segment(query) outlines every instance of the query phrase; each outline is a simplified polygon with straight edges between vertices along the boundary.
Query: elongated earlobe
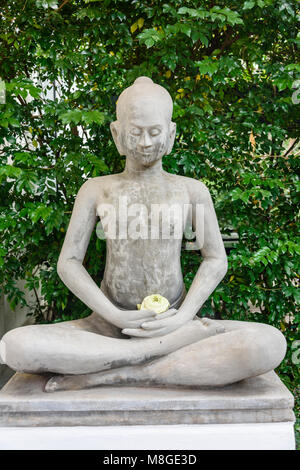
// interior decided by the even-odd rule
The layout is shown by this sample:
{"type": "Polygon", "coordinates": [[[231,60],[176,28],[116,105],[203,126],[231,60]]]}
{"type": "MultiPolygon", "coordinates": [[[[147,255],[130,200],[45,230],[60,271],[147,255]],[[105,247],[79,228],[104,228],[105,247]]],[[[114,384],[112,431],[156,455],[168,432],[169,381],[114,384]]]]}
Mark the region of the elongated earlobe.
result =
{"type": "Polygon", "coordinates": [[[169,136],[167,149],[166,154],[167,155],[171,153],[174,143],[176,132],[176,123],[172,122],[170,124],[170,131],[169,136]]]}
{"type": "Polygon", "coordinates": [[[119,122],[117,121],[115,121],[110,124],[110,128],[114,142],[120,155],[125,155],[120,142],[119,135],[120,137],[119,126],[119,122]]]}

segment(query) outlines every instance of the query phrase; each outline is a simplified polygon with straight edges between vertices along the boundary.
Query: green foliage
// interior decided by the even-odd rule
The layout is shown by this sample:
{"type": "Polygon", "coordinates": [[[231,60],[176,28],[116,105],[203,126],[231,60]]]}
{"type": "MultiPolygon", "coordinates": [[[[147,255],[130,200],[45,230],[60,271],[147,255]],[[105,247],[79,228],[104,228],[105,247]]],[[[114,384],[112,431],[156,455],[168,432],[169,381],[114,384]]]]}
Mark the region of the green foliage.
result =
{"type": "MultiPolygon", "coordinates": [[[[115,102],[121,91],[140,75],[147,75],[169,90],[174,100],[174,119],[177,124],[177,140],[172,154],[164,158],[164,168],[170,172],[201,179],[211,190],[223,235],[235,231],[239,237],[238,243],[229,252],[229,273],[202,309],[201,315],[270,323],[283,331],[288,339],[288,353],[278,372],[294,392],[299,375],[299,367],[293,363],[291,346],[297,337],[299,321],[298,301],[299,259],[298,217],[296,210],[299,186],[298,176],[299,98],[296,81],[299,77],[299,3],[295,0],[208,1],[204,0],[169,1],[61,0],[10,0],[2,3],[0,33],[0,77],[6,82],[6,104],[0,105],[1,205],[0,221],[2,242],[0,252],[1,282],[12,303],[25,302],[13,281],[26,278],[28,285],[35,292],[40,282],[47,303],[41,305],[37,302],[32,311],[39,321],[59,321],[86,315],[88,311],[65,287],[56,275],[56,264],[76,193],[83,182],[89,177],[122,171],[125,160],[118,156],[109,132],[109,122],[115,119],[115,102]],[[55,82],[57,88],[54,101],[46,97],[42,84],[55,82]]],[[[105,242],[98,240],[94,234],[84,264],[98,284],[102,276],[105,259],[105,242]]],[[[198,252],[183,252],[182,262],[188,287],[201,260],[198,252]]]]}

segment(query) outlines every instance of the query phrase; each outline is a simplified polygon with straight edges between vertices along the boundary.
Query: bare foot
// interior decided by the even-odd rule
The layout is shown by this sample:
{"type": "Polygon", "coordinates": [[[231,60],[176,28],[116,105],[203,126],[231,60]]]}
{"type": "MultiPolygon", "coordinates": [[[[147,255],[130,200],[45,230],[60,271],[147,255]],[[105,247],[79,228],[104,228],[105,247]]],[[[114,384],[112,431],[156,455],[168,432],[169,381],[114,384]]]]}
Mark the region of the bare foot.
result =
{"type": "MultiPolygon", "coordinates": [[[[45,392],[53,392],[59,389],[59,384],[61,377],[59,376],[52,376],[47,382],[45,386],[45,392]]],[[[64,377],[63,375],[62,377],[64,377]]]]}
{"type": "Polygon", "coordinates": [[[76,390],[85,389],[97,386],[104,385],[110,385],[117,384],[121,382],[127,381],[128,373],[129,370],[131,374],[134,370],[138,370],[140,369],[136,366],[121,367],[123,368],[103,371],[96,373],[76,375],[66,375],[54,376],[49,379],[45,386],[45,392],[50,392],[70,390],[76,390]]]}
{"type": "MultiPolygon", "coordinates": [[[[51,377],[48,381],[45,386],[45,392],[51,392],[67,390],[77,390],[85,388],[89,388],[89,378],[95,374],[85,374],[83,375],[59,375],[51,377]]],[[[98,375],[102,373],[96,374],[98,375]]]]}

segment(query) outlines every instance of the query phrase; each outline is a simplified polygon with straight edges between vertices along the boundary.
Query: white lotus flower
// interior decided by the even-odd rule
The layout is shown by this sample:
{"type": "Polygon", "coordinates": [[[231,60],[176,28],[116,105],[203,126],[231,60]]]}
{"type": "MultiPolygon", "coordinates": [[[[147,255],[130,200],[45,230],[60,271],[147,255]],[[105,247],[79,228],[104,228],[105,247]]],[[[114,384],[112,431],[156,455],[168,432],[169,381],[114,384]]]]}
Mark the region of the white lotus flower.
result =
{"type": "Polygon", "coordinates": [[[153,294],[144,298],[144,299],[141,304],[137,304],[137,310],[144,309],[153,311],[157,314],[162,313],[168,310],[170,306],[169,302],[166,298],[159,294],[153,294]]]}

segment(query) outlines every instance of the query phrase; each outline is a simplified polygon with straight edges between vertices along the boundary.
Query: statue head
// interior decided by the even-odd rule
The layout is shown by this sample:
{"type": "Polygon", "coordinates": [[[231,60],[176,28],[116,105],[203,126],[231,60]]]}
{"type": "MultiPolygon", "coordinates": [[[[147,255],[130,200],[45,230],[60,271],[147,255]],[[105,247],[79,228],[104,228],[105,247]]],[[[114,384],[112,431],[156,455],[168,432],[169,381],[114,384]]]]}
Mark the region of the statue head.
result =
{"type": "Polygon", "coordinates": [[[176,130],[176,124],[171,121],[173,108],[172,98],[165,88],[156,84],[149,77],[140,77],[135,80],[134,84],[123,91],[119,97],[117,104],[117,121],[113,122],[110,126],[113,138],[120,155],[126,155],[126,157],[136,160],[144,166],[149,166],[153,163],[171,152],[174,142],[176,130]]]}

